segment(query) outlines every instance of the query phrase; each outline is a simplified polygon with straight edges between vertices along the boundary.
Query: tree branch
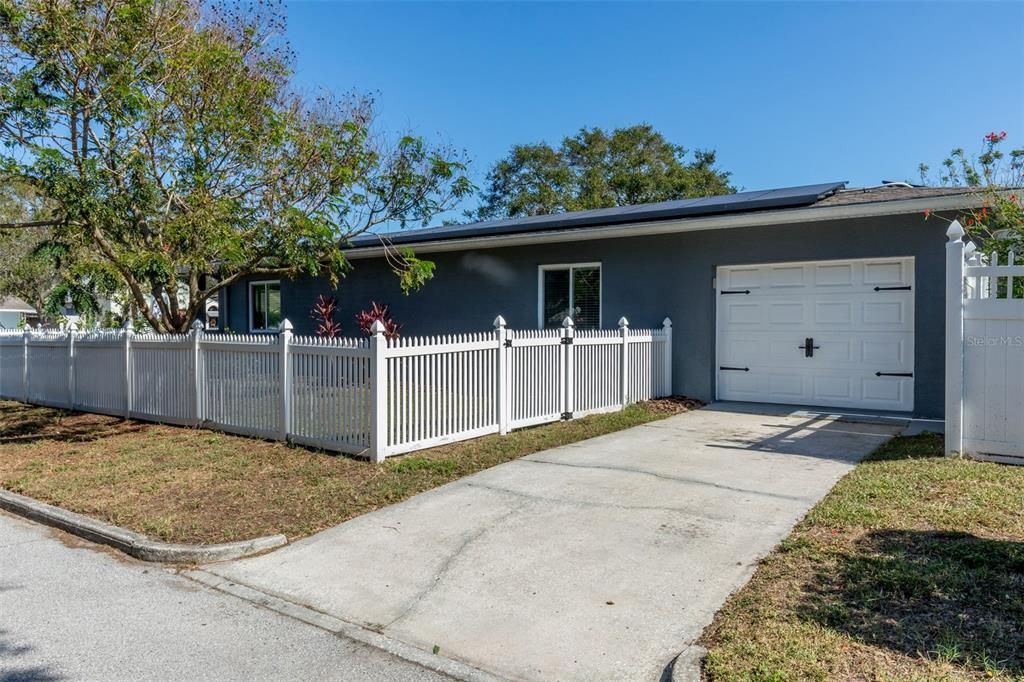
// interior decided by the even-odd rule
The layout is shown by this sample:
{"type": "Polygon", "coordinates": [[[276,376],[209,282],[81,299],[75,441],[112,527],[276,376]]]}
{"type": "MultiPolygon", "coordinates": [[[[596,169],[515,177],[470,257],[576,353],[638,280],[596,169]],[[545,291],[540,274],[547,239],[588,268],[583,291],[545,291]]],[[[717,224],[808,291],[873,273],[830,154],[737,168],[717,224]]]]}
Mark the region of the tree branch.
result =
{"type": "Polygon", "coordinates": [[[63,225],[63,221],[57,220],[42,220],[38,221],[16,222],[4,223],[0,223],[0,229],[7,230],[55,227],[63,225]]]}

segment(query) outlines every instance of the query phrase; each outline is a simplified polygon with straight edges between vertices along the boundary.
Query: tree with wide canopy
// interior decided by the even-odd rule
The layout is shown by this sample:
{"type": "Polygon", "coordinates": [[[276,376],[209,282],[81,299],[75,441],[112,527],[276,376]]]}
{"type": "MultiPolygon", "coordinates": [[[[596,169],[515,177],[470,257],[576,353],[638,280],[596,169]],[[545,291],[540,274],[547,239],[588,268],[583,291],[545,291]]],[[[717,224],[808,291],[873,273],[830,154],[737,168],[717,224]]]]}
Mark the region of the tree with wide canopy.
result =
{"type": "MultiPolygon", "coordinates": [[[[321,275],[336,284],[347,268],[344,247],[353,236],[383,228],[425,222],[473,191],[461,155],[408,134],[390,139],[375,129],[373,99],[362,94],[303,96],[292,87],[294,56],[283,38],[284,18],[280,7],[266,3],[208,4],[193,0],[0,0],[0,177],[24,183],[45,200],[49,214],[40,220],[3,223],[2,229],[47,229],[44,246],[62,259],[62,276],[71,283],[117,283],[155,332],[182,332],[201,314],[206,300],[228,285],[250,276],[321,275]]],[[[388,248],[389,261],[406,290],[421,286],[434,267],[408,251],[388,248]]]]}

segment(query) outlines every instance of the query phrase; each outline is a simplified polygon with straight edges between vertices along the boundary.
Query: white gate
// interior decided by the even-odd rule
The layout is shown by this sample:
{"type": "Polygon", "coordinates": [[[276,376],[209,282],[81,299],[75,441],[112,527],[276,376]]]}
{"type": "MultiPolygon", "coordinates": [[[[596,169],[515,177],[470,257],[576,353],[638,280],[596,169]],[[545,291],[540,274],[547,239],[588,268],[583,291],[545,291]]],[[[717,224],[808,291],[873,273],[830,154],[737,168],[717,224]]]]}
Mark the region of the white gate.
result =
{"type": "Polygon", "coordinates": [[[961,453],[974,457],[1024,465],[1024,298],[1013,295],[1024,279],[1024,265],[1016,265],[1012,251],[1005,264],[999,264],[997,254],[985,255],[978,253],[973,243],[963,243],[963,228],[955,220],[947,233],[947,335],[946,454],[961,453]]]}
{"type": "Polygon", "coordinates": [[[508,424],[511,429],[521,428],[558,420],[572,409],[567,409],[565,403],[566,362],[567,346],[562,340],[571,338],[572,327],[561,329],[525,330],[508,330],[505,343],[508,371],[509,407],[508,424]]]}

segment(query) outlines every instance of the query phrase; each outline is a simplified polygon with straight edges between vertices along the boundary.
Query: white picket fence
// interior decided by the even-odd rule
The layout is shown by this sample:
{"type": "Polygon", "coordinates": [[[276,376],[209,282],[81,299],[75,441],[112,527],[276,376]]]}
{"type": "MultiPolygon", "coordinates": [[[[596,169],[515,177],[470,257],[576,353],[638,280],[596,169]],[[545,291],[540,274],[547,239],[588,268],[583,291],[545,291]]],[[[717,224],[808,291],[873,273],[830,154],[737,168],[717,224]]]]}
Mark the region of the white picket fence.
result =
{"type": "Polygon", "coordinates": [[[240,434],[289,441],[340,452],[365,455],[378,462],[389,456],[488,434],[621,408],[632,402],[671,395],[671,322],[666,318],[661,329],[631,329],[624,317],[617,330],[577,331],[569,320],[558,330],[510,330],[499,315],[492,332],[388,339],[379,323],[369,339],[334,339],[294,336],[287,320],[277,335],[204,334],[200,325],[188,335],[144,335],[122,330],[91,332],[0,332],[0,397],[29,403],[183,425],[200,425],[240,434]]]}
{"type": "Polygon", "coordinates": [[[999,264],[997,254],[984,255],[978,252],[973,243],[963,241],[964,230],[955,220],[948,231],[947,256],[946,423],[946,454],[960,453],[978,458],[1024,465],[1024,299],[1014,296],[1014,283],[1024,279],[1024,265],[1016,265],[1014,253],[1010,253],[1006,264],[999,264]]]}

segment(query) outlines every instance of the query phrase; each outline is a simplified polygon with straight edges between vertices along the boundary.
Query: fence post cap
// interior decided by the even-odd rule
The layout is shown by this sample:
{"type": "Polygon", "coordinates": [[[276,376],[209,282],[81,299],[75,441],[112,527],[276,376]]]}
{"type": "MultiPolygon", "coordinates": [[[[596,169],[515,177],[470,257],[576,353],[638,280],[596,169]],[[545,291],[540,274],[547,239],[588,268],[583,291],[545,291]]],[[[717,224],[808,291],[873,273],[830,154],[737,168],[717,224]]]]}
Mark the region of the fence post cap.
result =
{"type": "Polygon", "coordinates": [[[506,328],[507,324],[506,320],[500,314],[493,320],[493,326],[497,329],[506,328]]]}
{"type": "Polygon", "coordinates": [[[968,241],[964,248],[964,253],[965,257],[969,257],[973,255],[977,250],[976,244],[972,241],[968,241]]]}
{"type": "Polygon", "coordinates": [[[291,332],[294,328],[291,322],[286,317],[280,324],[280,330],[283,332],[291,332]]]}
{"type": "Polygon", "coordinates": [[[377,336],[385,334],[386,330],[386,326],[379,319],[374,321],[370,328],[370,332],[374,335],[377,336]]]}
{"type": "Polygon", "coordinates": [[[619,328],[624,328],[629,326],[629,322],[627,318],[623,315],[618,321],[617,325],[618,323],[619,328]]]}
{"type": "Polygon", "coordinates": [[[670,328],[672,327],[672,322],[670,318],[666,317],[663,321],[663,327],[670,328]]]}
{"type": "Polygon", "coordinates": [[[574,327],[575,325],[571,317],[566,316],[562,323],[562,327],[569,329],[574,327]]]}
{"type": "Polygon", "coordinates": [[[964,236],[965,232],[959,221],[954,219],[951,223],[946,233],[947,238],[951,243],[959,240],[964,236]]]}
{"type": "Polygon", "coordinates": [[[197,318],[192,324],[191,327],[194,331],[198,332],[203,330],[204,326],[203,322],[197,318]]]}
{"type": "Polygon", "coordinates": [[[126,332],[133,332],[133,321],[129,318],[123,322],[122,328],[126,332]]]}

